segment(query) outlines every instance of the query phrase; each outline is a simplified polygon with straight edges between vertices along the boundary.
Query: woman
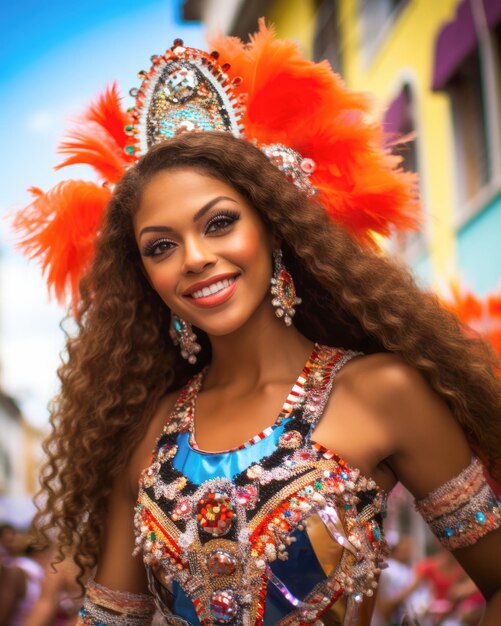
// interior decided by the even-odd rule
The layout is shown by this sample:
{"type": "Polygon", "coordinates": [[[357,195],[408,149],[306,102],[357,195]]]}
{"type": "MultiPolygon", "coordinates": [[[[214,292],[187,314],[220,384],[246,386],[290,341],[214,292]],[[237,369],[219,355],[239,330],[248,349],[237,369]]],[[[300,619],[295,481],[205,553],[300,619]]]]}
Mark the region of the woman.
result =
{"type": "Polygon", "coordinates": [[[142,624],[151,621],[153,608],[148,588],[170,624],[354,624],[361,604],[360,622],[368,625],[377,579],[387,553],[381,526],[386,495],[399,479],[416,497],[420,511],[490,601],[484,625],[497,624],[501,615],[500,510],[470,447],[481,452],[493,469],[499,459],[501,388],[491,353],[481,341],[464,336],[455,318],[441,309],[431,295],[421,293],[403,269],[357,242],[311,196],[307,173],[282,146],[261,149],[229,132],[172,132],[170,139],[153,146],[173,122],[160,117],[174,108],[182,129],[200,120],[184,102],[206,92],[178,41],[175,63],[155,86],[142,89],[146,120],[140,110],[134,118],[144,123],[145,156],[124,175],[114,190],[97,242],[94,262],[81,283],[77,334],[68,340],[68,357],[60,372],[62,390],[53,407],[54,432],[48,443],[49,463],[43,482],[49,497],[45,506],[63,547],[74,544],[76,562],[83,568],[98,565],[81,613],[81,624],[142,624]],[[179,121],[178,104],[191,117],[179,121]]]}

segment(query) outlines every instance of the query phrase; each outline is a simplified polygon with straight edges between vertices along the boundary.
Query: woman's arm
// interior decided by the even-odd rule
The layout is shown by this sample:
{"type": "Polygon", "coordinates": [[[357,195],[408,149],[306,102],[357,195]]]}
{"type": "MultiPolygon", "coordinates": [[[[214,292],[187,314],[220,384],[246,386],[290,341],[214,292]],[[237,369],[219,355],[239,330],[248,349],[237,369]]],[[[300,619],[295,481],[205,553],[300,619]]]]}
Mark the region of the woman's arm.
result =
{"type": "MultiPolygon", "coordinates": [[[[472,521],[470,532],[456,535],[452,553],[487,599],[487,607],[481,626],[493,626],[501,623],[501,531],[501,512],[498,507],[493,514],[487,513],[491,522],[477,524],[473,518],[477,512],[464,507],[474,503],[480,514],[493,510],[486,499],[489,492],[480,484],[484,479],[483,475],[477,473],[477,486],[469,485],[466,489],[463,470],[470,465],[472,454],[462,430],[444,402],[429,386],[419,373],[392,357],[388,357],[382,366],[375,368],[368,382],[377,391],[378,409],[393,433],[394,452],[387,460],[394,473],[416,498],[419,503],[431,498],[428,502],[435,503],[435,512],[431,506],[425,516],[435,531],[441,526],[435,522],[439,504],[450,512],[451,520],[472,521]],[[468,493],[463,506],[458,495],[463,492],[468,493]]],[[[447,543],[447,533],[442,530],[442,542],[447,543]]]]}
{"type": "MultiPolygon", "coordinates": [[[[135,546],[134,513],[140,475],[143,469],[149,465],[156,440],[175,401],[178,394],[174,392],[166,396],[160,403],[155,414],[152,418],[144,437],[132,454],[127,469],[115,479],[110,496],[107,517],[105,521],[101,555],[95,578],[96,587],[91,581],[91,588],[88,588],[85,603],[98,601],[102,604],[113,605],[110,625],[116,626],[149,625],[153,617],[154,607],[152,598],[148,593],[146,573],[141,557],[132,557],[135,546]],[[120,621],[116,622],[116,614],[122,605],[128,607],[120,621]],[[107,596],[106,590],[111,593],[111,601],[107,596]]],[[[106,622],[93,621],[82,615],[76,626],[95,626],[98,622],[108,626],[106,622]]]]}
{"type": "Polygon", "coordinates": [[[104,521],[104,533],[101,553],[95,579],[89,582],[77,625],[82,626],[94,626],[98,624],[106,626],[145,626],[150,624],[154,613],[153,599],[148,593],[145,569],[141,558],[132,556],[135,543],[133,522],[135,499],[130,492],[128,474],[124,473],[115,480],[109,501],[107,517],[104,521]]]}

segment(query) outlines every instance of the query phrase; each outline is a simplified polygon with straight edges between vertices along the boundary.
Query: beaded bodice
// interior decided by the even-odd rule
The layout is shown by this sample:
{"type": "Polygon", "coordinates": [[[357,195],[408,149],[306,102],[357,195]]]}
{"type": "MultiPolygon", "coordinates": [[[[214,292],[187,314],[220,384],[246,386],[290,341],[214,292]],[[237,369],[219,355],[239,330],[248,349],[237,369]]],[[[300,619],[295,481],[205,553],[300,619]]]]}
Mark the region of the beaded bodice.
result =
{"type": "Polygon", "coordinates": [[[339,623],[332,608],[342,595],[347,602],[344,623],[353,623],[357,607],[364,595],[372,595],[379,569],[386,552],[381,525],[385,507],[385,495],[373,481],[312,440],[311,434],[322,414],[338,370],[356,354],[316,345],[274,424],[239,448],[221,453],[205,453],[197,448],[193,435],[195,399],[203,383],[204,372],[199,373],[183,389],[157,443],[152,465],[143,472],[135,517],[137,552],[142,551],[152,590],[166,617],[166,624],[232,624],[236,626],[321,624],[329,614],[328,624],[339,623]]]}

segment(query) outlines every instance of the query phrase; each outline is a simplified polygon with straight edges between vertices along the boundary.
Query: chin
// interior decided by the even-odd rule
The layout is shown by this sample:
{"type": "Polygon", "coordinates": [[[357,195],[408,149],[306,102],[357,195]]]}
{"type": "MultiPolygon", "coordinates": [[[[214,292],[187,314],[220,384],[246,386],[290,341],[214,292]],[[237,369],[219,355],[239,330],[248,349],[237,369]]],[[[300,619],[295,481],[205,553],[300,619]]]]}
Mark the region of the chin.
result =
{"type": "Polygon", "coordinates": [[[202,330],[210,337],[211,336],[218,337],[232,334],[242,328],[249,320],[252,316],[252,313],[246,315],[244,314],[226,314],[222,313],[217,315],[211,320],[206,319],[198,321],[193,320],[193,325],[202,330]]]}

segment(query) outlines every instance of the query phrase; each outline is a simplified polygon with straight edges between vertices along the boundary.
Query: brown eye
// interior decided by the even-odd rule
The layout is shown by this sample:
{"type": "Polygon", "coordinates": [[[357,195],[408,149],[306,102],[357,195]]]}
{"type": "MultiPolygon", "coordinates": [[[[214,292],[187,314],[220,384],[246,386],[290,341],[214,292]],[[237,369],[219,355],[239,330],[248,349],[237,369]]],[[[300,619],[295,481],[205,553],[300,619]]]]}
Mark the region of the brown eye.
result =
{"type": "Polygon", "coordinates": [[[211,218],[207,224],[205,231],[206,234],[221,232],[226,231],[234,223],[240,218],[240,214],[233,212],[228,211],[228,212],[221,213],[211,218]]]}
{"type": "Polygon", "coordinates": [[[151,257],[158,256],[172,249],[175,245],[172,241],[164,239],[159,239],[148,243],[144,246],[142,254],[146,257],[151,257]]]}

